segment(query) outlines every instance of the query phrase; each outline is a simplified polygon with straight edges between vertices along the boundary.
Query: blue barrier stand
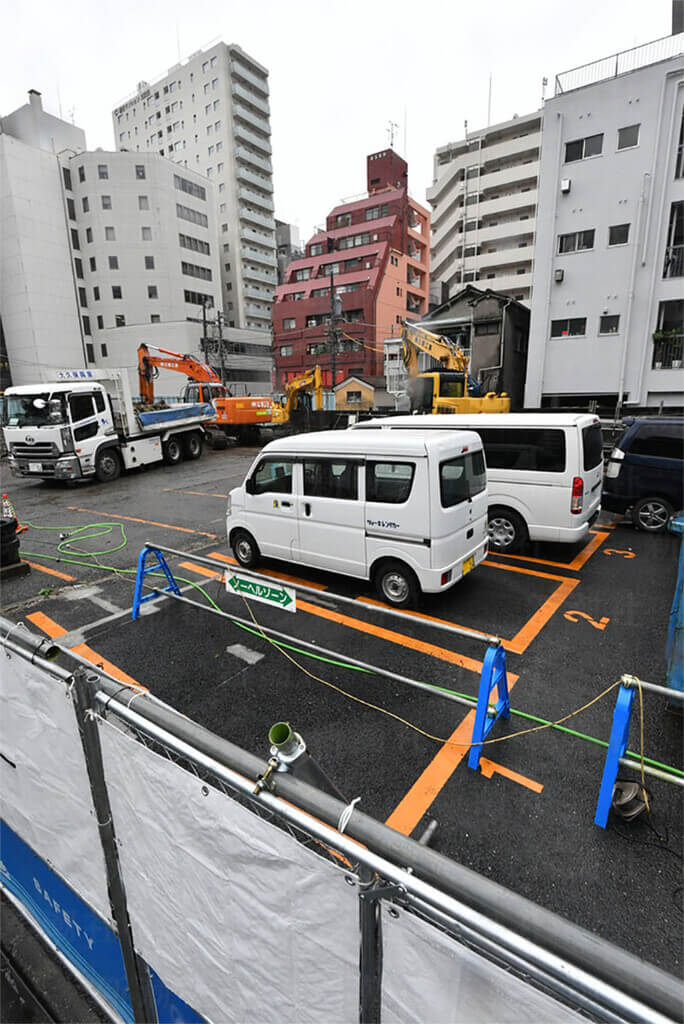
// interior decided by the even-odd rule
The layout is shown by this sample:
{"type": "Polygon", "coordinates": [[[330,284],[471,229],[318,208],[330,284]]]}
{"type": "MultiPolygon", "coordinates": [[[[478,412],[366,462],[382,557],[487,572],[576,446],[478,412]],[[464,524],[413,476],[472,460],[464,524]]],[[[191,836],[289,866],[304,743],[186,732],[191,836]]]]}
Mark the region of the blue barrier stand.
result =
{"type": "MultiPolygon", "coordinates": [[[[672,518],[668,528],[672,533],[682,536],[678,564],[678,569],[674,595],[670,616],[666,649],[666,660],[667,664],[666,683],[667,687],[673,690],[684,691],[684,603],[683,599],[684,571],[684,514],[672,518]]],[[[672,708],[681,706],[672,701],[668,706],[672,708]]]]}
{"type": "Polygon", "coordinates": [[[612,803],[614,785],[618,774],[620,758],[624,757],[628,740],[632,707],[634,699],[634,688],[621,685],[618,692],[611,731],[594,821],[597,825],[605,829],[612,803]]]}
{"type": "Polygon", "coordinates": [[[475,770],[479,768],[483,742],[496,721],[501,717],[510,718],[510,705],[507,679],[505,651],[501,643],[489,646],[484,658],[478,695],[478,699],[468,761],[469,768],[475,770]],[[490,695],[495,686],[497,690],[497,703],[490,712],[490,695]]]}
{"type": "Polygon", "coordinates": [[[162,593],[170,592],[181,596],[181,591],[161,551],[154,547],[146,545],[139,554],[132,612],[132,620],[138,619],[140,612],[140,608],[142,604],[157,597],[162,593]],[[145,576],[159,572],[163,573],[167,581],[167,587],[157,588],[157,592],[142,596],[142,589],[145,576]],[[156,560],[152,564],[147,565],[148,556],[155,556],[156,560]]]}

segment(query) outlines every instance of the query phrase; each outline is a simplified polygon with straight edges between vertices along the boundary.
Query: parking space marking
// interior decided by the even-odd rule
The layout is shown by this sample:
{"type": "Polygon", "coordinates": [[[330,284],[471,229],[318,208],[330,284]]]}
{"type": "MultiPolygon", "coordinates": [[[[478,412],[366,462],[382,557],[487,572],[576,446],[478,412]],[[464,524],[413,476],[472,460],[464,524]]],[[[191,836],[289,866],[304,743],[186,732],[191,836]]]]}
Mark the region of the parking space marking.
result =
{"type": "Polygon", "coordinates": [[[22,560],[33,569],[35,569],[40,572],[71,582],[75,582],[77,578],[73,576],[24,559],[22,560]]]}
{"type": "Polygon", "coordinates": [[[216,535],[212,533],[208,533],[177,525],[148,520],[141,518],[100,511],[76,506],[68,506],[69,511],[75,511],[91,513],[100,516],[156,526],[181,532],[189,533],[216,539],[216,535]]]}
{"type": "Polygon", "coordinates": [[[578,579],[566,579],[560,583],[556,589],[533,615],[517,634],[511,640],[504,643],[505,648],[512,653],[523,654],[529,646],[580,582],[578,579]]]}
{"type": "Polygon", "coordinates": [[[566,563],[522,555],[505,554],[501,552],[495,552],[497,558],[501,557],[550,566],[556,568],[577,571],[581,570],[586,563],[600,546],[608,538],[608,531],[603,529],[594,533],[592,538],[575,557],[570,563],[566,563]]]}
{"type": "MultiPolygon", "coordinates": [[[[285,581],[306,586],[312,589],[323,591],[328,590],[326,585],[270,569],[262,573],[285,581]]],[[[217,552],[211,552],[208,557],[214,558],[229,565],[239,567],[237,560],[230,556],[217,552]]]]}
{"type": "Polygon", "coordinates": [[[494,774],[498,774],[527,788],[538,794],[542,792],[544,785],[529,778],[506,767],[484,757],[480,757],[480,767],[483,777],[491,779],[494,774]]]}
{"type": "Polygon", "coordinates": [[[229,494],[205,492],[194,490],[188,490],[164,488],[164,492],[168,493],[183,494],[196,495],[205,497],[222,498],[227,499],[229,494]]]}
{"type": "MultiPolygon", "coordinates": [[[[116,679],[139,690],[147,691],[146,687],[85,644],[80,643],[70,648],[73,652],[89,661],[97,667],[101,668],[116,679]]],[[[68,631],[42,612],[38,611],[27,615],[26,618],[52,639],[67,635],[68,631]]]]}

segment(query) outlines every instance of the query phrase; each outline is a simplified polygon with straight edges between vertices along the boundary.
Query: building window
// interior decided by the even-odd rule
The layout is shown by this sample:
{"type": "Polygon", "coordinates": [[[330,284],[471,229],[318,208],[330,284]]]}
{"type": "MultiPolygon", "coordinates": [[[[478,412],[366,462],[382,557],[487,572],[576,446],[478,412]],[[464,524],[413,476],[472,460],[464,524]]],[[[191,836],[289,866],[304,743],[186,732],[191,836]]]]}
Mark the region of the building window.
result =
{"type": "Polygon", "coordinates": [[[79,239],[78,230],[74,228],[70,229],[71,241],[73,249],[80,250],[80,243],[79,239]]]}
{"type": "Polygon", "coordinates": [[[138,195],[138,204],[139,210],[149,210],[149,200],[148,196],[144,195],[138,195]]]}
{"type": "Polygon", "coordinates": [[[97,318],[97,325],[98,329],[104,329],[104,320],[102,315],[98,315],[97,318]]]}
{"type": "Polygon", "coordinates": [[[108,169],[107,165],[98,165],[98,175],[99,179],[104,180],[108,179],[108,169]]]}
{"type": "Polygon", "coordinates": [[[208,219],[207,215],[188,207],[176,203],[176,212],[178,217],[199,225],[204,227],[208,227],[208,219]]]}
{"type": "Polygon", "coordinates": [[[136,179],[141,180],[146,178],[146,173],[144,165],[136,165],[135,169],[136,179]]]}
{"type": "Polygon", "coordinates": [[[206,242],[184,234],[179,234],[179,244],[183,247],[206,255],[210,255],[210,245],[206,242]]]}
{"type": "Polygon", "coordinates": [[[86,227],[86,242],[88,243],[92,243],[93,239],[93,235],[92,228],[88,227],[87,229],[86,227]]]}
{"type": "Polygon", "coordinates": [[[94,286],[93,289],[93,295],[94,301],[99,301],[100,299],[100,291],[99,286],[94,286]]]}
{"type": "Polygon", "coordinates": [[[283,330],[290,330],[295,329],[296,325],[296,318],[283,318],[283,330]]]}
{"type": "Polygon", "coordinates": [[[62,169],[63,173],[63,177],[65,188],[72,191],[72,184],[71,173],[69,168],[63,167],[62,169]]]}
{"type": "Polygon", "coordinates": [[[279,353],[281,357],[289,357],[293,355],[293,345],[285,345],[280,347],[279,353]]]}
{"type": "Polygon", "coordinates": [[[585,336],[586,332],[586,317],[574,318],[557,320],[551,321],[551,337],[556,338],[585,336]]]}
{"type": "Polygon", "coordinates": [[[313,257],[313,256],[317,256],[323,253],[323,243],[317,243],[310,246],[309,255],[313,257]]]}
{"type": "Polygon", "coordinates": [[[76,275],[77,279],[83,279],[84,276],[83,271],[83,264],[81,258],[74,257],[74,263],[76,275]]]}
{"type": "Polygon", "coordinates": [[[160,314],[151,314],[150,318],[150,322],[153,323],[159,323],[161,322],[160,318],[160,314]]]}
{"type": "Polygon", "coordinates": [[[80,306],[86,309],[88,304],[87,301],[86,290],[83,286],[78,288],[79,302],[80,306]]]}
{"type": "Polygon", "coordinates": [[[185,302],[188,303],[199,306],[205,306],[208,308],[214,308],[214,301],[213,296],[210,295],[189,290],[185,290],[184,293],[185,302]]]}
{"type": "Polygon", "coordinates": [[[627,244],[628,242],[630,224],[613,225],[609,227],[609,236],[608,245],[613,246],[627,244]]]}
{"type": "Polygon", "coordinates": [[[614,334],[618,333],[619,327],[619,315],[601,315],[599,323],[599,334],[603,335],[608,334],[614,334]]]}
{"type": "Polygon", "coordinates": [[[603,133],[565,143],[565,163],[573,162],[602,154],[603,133]]]}
{"type": "Polygon", "coordinates": [[[71,220],[76,220],[75,208],[74,199],[67,197],[67,206],[68,218],[71,220]]]}
{"type": "Polygon", "coordinates": [[[89,211],[89,202],[88,197],[83,197],[82,200],[82,208],[84,213],[88,213],[89,211]]]}
{"type": "Polygon", "coordinates": [[[149,299],[158,299],[158,287],[155,285],[148,285],[147,292],[149,299]]]}
{"type": "Polygon", "coordinates": [[[110,270],[118,270],[119,266],[118,257],[109,255],[108,259],[109,267],[110,270]]]}
{"type": "Polygon", "coordinates": [[[618,129],[618,136],[617,149],[620,150],[636,147],[639,141],[640,125],[636,124],[618,129]]]}
{"type": "Polygon", "coordinates": [[[79,182],[81,183],[85,182],[86,178],[85,177],[85,170],[83,165],[82,165],[78,167],[78,174],[79,182]]]}
{"type": "Polygon", "coordinates": [[[676,156],[675,177],[677,179],[684,177],[684,110],[683,108],[682,113],[679,136],[676,156]]]}
{"type": "Polygon", "coordinates": [[[96,270],[96,261],[95,257],[90,257],[89,260],[89,267],[91,272],[95,272],[96,270]]]}
{"type": "Polygon", "coordinates": [[[206,199],[206,189],[202,186],[185,178],[178,175],[174,175],[174,184],[176,188],[189,194],[196,198],[205,201],[206,199]]]}
{"type": "Polygon", "coordinates": [[[119,285],[113,285],[112,288],[112,299],[122,299],[122,287],[119,285]]]}
{"type": "Polygon", "coordinates": [[[125,316],[122,314],[116,314],[115,317],[115,327],[121,327],[125,326],[125,316]]]}
{"type": "Polygon", "coordinates": [[[191,276],[205,280],[212,280],[212,273],[210,269],[186,262],[182,262],[181,265],[182,273],[186,275],[191,276]]]}
{"type": "Polygon", "coordinates": [[[311,276],[311,267],[298,269],[294,273],[294,281],[302,281],[309,280],[311,276]]]}
{"type": "Polygon", "coordinates": [[[92,343],[86,343],[86,358],[87,362],[94,362],[94,347],[92,343]]]}
{"type": "Polygon", "coordinates": [[[101,201],[102,209],[107,210],[112,209],[112,205],[111,196],[107,195],[101,195],[101,201]]]}
{"type": "Polygon", "coordinates": [[[155,268],[155,263],[154,256],[144,256],[145,270],[151,270],[155,268]]]}
{"type": "Polygon", "coordinates": [[[115,241],[115,228],[112,226],[105,226],[105,241],[115,241]]]}
{"type": "Polygon", "coordinates": [[[152,241],[152,232],[151,227],[147,226],[143,226],[141,229],[141,236],[143,241],[152,241]]]}
{"type": "Polygon", "coordinates": [[[107,358],[108,354],[108,352],[106,343],[102,343],[101,346],[101,356],[105,358],[107,358]]]}

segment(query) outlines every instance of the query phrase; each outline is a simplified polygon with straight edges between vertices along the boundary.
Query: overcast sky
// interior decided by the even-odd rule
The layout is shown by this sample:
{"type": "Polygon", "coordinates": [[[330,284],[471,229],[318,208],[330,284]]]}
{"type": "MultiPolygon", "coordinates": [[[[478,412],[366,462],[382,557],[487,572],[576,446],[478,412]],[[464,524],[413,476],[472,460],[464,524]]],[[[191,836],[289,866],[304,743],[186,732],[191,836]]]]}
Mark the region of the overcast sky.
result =
{"type": "Polygon", "coordinates": [[[436,0],[236,0],[115,0],[40,0],[11,7],[6,0],[0,44],[0,116],[25,103],[29,87],[42,91],[44,109],[72,120],[85,130],[89,148],[114,149],[111,110],[144,79],[152,81],[180,59],[216,40],[236,43],[269,69],[276,215],[297,225],[305,239],[337,201],[365,191],[365,156],[388,145],[388,122],[397,123],[394,148],[409,160],[409,190],[422,203],[431,180],[434,148],[463,137],[464,119],[472,130],[486,125],[490,71],[492,76],[491,124],[540,107],[543,76],[548,78],[547,96],[553,94],[554,74],[668,34],[671,28],[671,0],[500,0],[470,4],[436,0]]]}

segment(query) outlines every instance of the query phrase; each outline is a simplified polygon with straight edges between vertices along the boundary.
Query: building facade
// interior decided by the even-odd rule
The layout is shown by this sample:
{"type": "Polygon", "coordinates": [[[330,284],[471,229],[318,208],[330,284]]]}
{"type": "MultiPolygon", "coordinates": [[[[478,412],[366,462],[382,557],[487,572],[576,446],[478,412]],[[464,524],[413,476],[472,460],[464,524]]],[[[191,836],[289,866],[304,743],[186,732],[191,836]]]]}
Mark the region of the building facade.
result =
{"type": "Polygon", "coordinates": [[[529,304],[531,291],[543,113],[537,112],[468,134],[464,139],[439,148],[434,155],[434,181],[426,194],[432,209],[431,266],[431,304],[440,304],[471,281],[529,304]]]}
{"type": "Polygon", "coordinates": [[[155,152],[210,179],[215,188],[216,217],[219,228],[221,251],[221,294],[217,306],[225,311],[228,326],[264,332],[270,331],[272,303],[277,274],[271,152],[268,71],[239,47],[220,42],[204,51],[198,51],[154,83],[140,82],[135,94],[112,111],[116,148],[139,152],[155,152]]]}
{"type": "Polygon", "coordinates": [[[277,277],[278,285],[284,282],[285,272],[290,262],[302,256],[303,252],[298,229],[294,225],[275,219],[275,227],[278,270],[277,277]]]}
{"type": "Polygon", "coordinates": [[[383,341],[398,332],[403,319],[418,319],[427,312],[429,280],[429,213],[408,195],[406,162],[390,149],[367,157],[367,195],[361,199],[336,206],[328,215],[325,229],[310,238],[303,257],[288,264],[284,283],[277,288],[273,316],[274,347],[277,389],[315,363],[321,365],[325,387],[331,387],[348,376],[376,377],[383,374],[383,341]]]}
{"type": "Polygon", "coordinates": [[[526,406],[581,406],[591,401],[608,410],[632,407],[680,407],[683,399],[682,343],[684,339],[684,37],[681,33],[557,76],[555,95],[545,106],[526,406]]]}

